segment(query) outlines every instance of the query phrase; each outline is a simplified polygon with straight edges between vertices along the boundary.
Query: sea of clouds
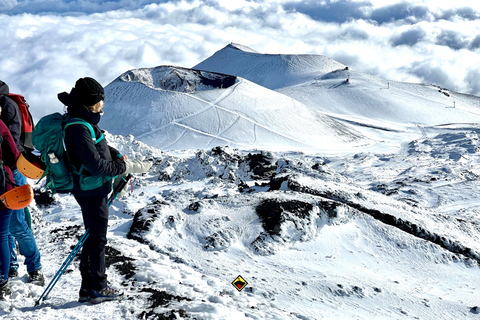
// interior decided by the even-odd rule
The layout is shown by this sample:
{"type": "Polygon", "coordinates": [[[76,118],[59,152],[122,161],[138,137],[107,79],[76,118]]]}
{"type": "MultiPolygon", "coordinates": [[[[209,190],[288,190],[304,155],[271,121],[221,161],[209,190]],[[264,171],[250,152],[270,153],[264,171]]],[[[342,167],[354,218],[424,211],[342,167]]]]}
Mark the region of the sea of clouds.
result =
{"type": "Polygon", "coordinates": [[[47,113],[62,110],[62,105],[56,100],[56,93],[69,91],[79,77],[92,76],[105,86],[126,70],[162,65],[194,66],[231,42],[242,44],[262,53],[323,54],[360,71],[398,81],[431,83],[453,90],[480,96],[480,4],[461,0],[453,1],[323,0],[302,1],[294,0],[176,0],[166,1],[132,0],[99,1],[93,0],[24,0],[0,0],[0,23],[2,27],[2,38],[0,42],[0,79],[8,83],[12,92],[24,94],[32,106],[32,113],[37,119],[47,113]]]}

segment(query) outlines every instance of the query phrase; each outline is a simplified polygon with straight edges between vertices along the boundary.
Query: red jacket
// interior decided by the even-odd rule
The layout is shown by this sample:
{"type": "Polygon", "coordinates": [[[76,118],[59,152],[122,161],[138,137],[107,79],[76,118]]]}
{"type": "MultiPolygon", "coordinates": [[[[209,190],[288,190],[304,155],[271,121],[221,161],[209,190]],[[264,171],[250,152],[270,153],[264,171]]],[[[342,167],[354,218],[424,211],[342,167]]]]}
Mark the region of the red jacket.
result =
{"type": "MultiPolygon", "coordinates": [[[[7,182],[9,178],[14,183],[14,179],[12,171],[16,168],[16,161],[20,154],[17,148],[11,133],[3,121],[0,120],[0,133],[3,138],[1,145],[0,152],[0,158],[3,162],[3,166],[6,176],[7,182]]],[[[13,189],[13,186],[9,183],[7,183],[7,191],[13,189]]],[[[3,205],[0,205],[0,210],[4,210],[3,205]]]]}

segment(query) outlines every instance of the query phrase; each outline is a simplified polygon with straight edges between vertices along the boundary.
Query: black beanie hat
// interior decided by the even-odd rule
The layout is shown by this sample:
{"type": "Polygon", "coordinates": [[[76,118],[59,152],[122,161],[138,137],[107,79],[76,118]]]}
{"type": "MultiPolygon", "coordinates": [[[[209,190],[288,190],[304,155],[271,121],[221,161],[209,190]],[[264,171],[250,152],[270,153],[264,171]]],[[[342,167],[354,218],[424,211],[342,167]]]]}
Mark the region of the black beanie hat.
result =
{"type": "Polygon", "coordinates": [[[105,99],[104,90],[100,83],[98,83],[95,79],[88,77],[78,79],[75,85],[75,91],[78,97],[83,104],[87,107],[93,106],[100,101],[105,99]]]}

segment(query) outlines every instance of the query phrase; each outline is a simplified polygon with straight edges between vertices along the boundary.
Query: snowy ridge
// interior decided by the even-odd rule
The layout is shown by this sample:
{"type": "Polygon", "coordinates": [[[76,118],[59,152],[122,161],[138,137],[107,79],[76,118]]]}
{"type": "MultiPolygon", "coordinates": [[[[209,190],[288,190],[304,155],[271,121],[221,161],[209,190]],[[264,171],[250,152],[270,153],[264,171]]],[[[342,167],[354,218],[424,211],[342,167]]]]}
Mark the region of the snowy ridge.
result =
{"type": "Polygon", "coordinates": [[[372,143],[353,129],[339,123],[334,119],[315,113],[298,101],[262,87],[243,79],[226,75],[174,67],[159,67],[155,68],[128,71],[106,87],[106,113],[102,121],[103,127],[113,134],[131,134],[147,144],[166,150],[201,147],[206,148],[227,145],[231,147],[268,149],[315,150],[319,148],[349,148],[353,146],[366,145],[372,143]]]}
{"type": "Polygon", "coordinates": [[[228,48],[232,48],[243,51],[244,52],[258,53],[258,52],[246,46],[236,43],[229,43],[231,44],[227,45],[228,48]]]}

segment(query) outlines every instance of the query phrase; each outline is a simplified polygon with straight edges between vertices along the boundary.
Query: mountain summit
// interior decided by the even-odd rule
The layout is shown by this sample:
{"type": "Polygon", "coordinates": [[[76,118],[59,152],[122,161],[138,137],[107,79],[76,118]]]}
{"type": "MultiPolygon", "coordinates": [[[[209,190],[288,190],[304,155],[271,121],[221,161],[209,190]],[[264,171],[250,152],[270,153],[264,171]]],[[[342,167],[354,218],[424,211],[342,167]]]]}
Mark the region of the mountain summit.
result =
{"type": "Polygon", "coordinates": [[[242,45],[231,43],[205,60],[193,67],[193,69],[207,70],[214,72],[220,72],[238,76],[249,80],[267,88],[274,90],[281,88],[290,86],[310,80],[336,70],[343,69],[347,66],[322,55],[302,54],[265,54],[259,53],[254,50],[242,45]]]}

